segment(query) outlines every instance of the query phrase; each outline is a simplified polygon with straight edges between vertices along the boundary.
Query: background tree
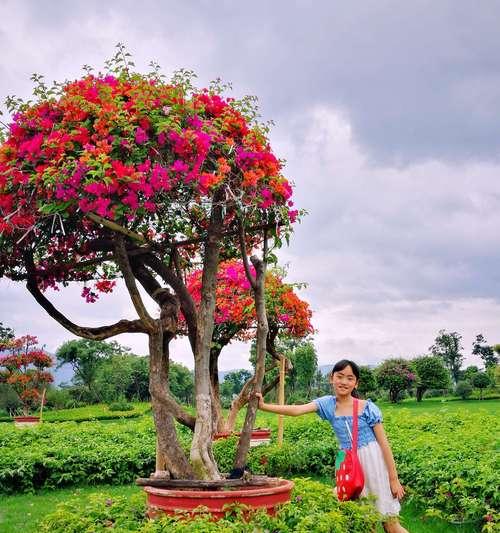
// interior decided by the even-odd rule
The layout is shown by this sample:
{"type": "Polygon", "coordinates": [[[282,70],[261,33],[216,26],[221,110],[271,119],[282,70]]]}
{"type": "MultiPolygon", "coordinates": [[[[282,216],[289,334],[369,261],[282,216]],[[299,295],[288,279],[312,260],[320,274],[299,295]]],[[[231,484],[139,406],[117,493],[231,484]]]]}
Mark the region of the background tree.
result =
{"type": "Polygon", "coordinates": [[[378,389],[378,384],[375,372],[374,370],[367,366],[360,366],[360,378],[358,387],[358,391],[362,397],[366,398],[369,394],[374,392],[378,389]]]}
{"type": "Polygon", "coordinates": [[[459,381],[468,381],[471,383],[474,376],[475,375],[480,371],[479,368],[475,365],[469,365],[464,369],[460,371],[459,376],[459,381]]]}
{"type": "MultiPolygon", "coordinates": [[[[253,388],[261,390],[267,331],[264,283],[270,245],[276,247],[290,237],[291,225],[298,215],[290,199],[292,189],[282,172],[282,162],[271,152],[266,126],[258,123],[255,101],[251,98],[236,100],[221,97],[224,86],[216,81],[207,91],[194,89],[192,72],[179,71],[167,83],[155,64],[146,76],[135,72],[124,47],[120,44],[114,57],[106,63],[106,74],[86,75],[81,80],[48,87],[40,76],[35,77],[34,101],[9,100],[9,111],[15,115],[0,150],[0,274],[27,284],[28,290],[49,315],[75,335],[98,342],[122,333],[142,333],[148,336],[150,363],[150,387],[162,475],[178,478],[221,478],[211,450],[212,412],[209,365],[214,321],[216,277],[219,261],[241,255],[255,300],[257,318],[258,360],[253,388]],[[43,291],[77,281],[86,283],[81,295],[89,302],[115,288],[117,279],[123,279],[137,316],[134,320],[122,319],[113,324],[89,328],[73,322],[53,305],[43,291]],[[173,397],[168,389],[169,346],[177,332],[180,309],[184,316],[195,363],[196,417],[191,416],[173,397]],[[200,305],[197,309],[184,283],[188,273],[201,265],[203,269],[200,305]],[[177,437],[174,419],[194,429],[189,460],[177,437]],[[137,283],[157,306],[159,317],[149,313],[137,283]]],[[[257,404],[254,398],[249,404],[236,460],[240,464],[246,455],[257,404]]]]}
{"type": "Polygon", "coordinates": [[[473,387],[471,383],[468,381],[459,381],[456,386],[455,388],[455,392],[457,396],[458,396],[464,400],[468,398],[469,398],[473,391],[473,387]]]}
{"type": "Polygon", "coordinates": [[[416,376],[415,384],[416,388],[416,398],[419,403],[421,401],[426,390],[431,389],[444,389],[450,385],[450,380],[448,371],[444,366],[442,358],[435,356],[422,356],[414,359],[411,363],[412,368],[416,376]]]}
{"type": "Polygon", "coordinates": [[[317,356],[314,344],[311,340],[306,339],[296,342],[292,348],[284,352],[285,357],[291,362],[291,370],[288,372],[286,380],[286,396],[289,403],[305,402],[312,398],[313,385],[318,369],[318,365],[317,356]]]}
{"type": "Polygon", "coordinates": [[[491,382],[491,381],[488,375],[484,372],[477,372],[479,373],[475,374],[472,380],[472,385],[480,390],[480,398],[482,401],[483,397],[483,390],[490,386],[491,382]]]}
{"type": "Polygon", "coordinates": [[[389,399],[393,404],[399,401],[401,393],[413,385],[415,379],[415,375],[412,369],[409,361],[401,358],[392,358],[384,361],[381,365],[376,368],[376,377],[379,385],[388,391],[389,395],[389,399]]]}
{"type": "Polygon", "coordinates": [[[462,336],[456,332],[452,332],[448,333],[444,330],[440,330],[437,337],[435,339],[435,344],[430,347],[430,350],[433,355],[441,357],[446,367],[450,372],[454,383],[457,384],[459,376],[460,369],[464,360],[464,356],[462,352],[463,348],[461,344],[462,336]]]}
{"type": "Polygon", "coordinates": [[[47,384],[53,382],[53,377],[48,370],[53,364],[52,358],[38,346],[38,339],[33,336],[28,335],[15,339],[5,339],[0,342],[0,351],[5,351],[9,354],[0,357],[0,383],[7,383],[18,396],[22,404],[23,414],[26,416],[40,404],[43,390],[47,384]]]}
{"type": "Polygon", "coordinates": [[[185,405],[189,404],[193,404],[194,398],[193,396],[194,392],[194,386],[193,373],[185,366],[179,363],[171,362],[169,369],[169,384],[172,395],[185,405]]]}
{"type": "Polygon", "coordinates": [[[225,374],[224,379],[221,385],[221,396],[225,407],[229,407],[231,403],[240,393],[245,385],[252,377],[252,373],[245,369],[231,371],[225,374]]]}
{"type": "MultiPolygon", "coordinates": [[[[97,341],[85,339],[67,341],[57,349],[56,356],[59,362],[58,367],[64,364],[70,364],[74,372],[73,382],[78,385],[83,385],[88,391],[90,398],[94,401],[103,401],[103,398],[95,384],[99,367],[114,355],[121,355],[130,350],[123,347],[115,341],[109,342],[97,341]]],[[[117,380],[123,379],[123,373],[118,367],[114,367],[118,372],[114,383],[117,387],[117,380]]]]}
{"type": "Polygon", "coordinates": [[[5,340],[13,339],[15,338],[15,334],[13,329],[7,326],[4,326],[2,322],[0,322],[0,341],[5,340]]]}
{"type": "Polygon", "coordinates": [[[472,345],[472,354],[480,357],[483,362],[485,369],[493,367],[498,363],[500,359],[498,353],[495,352],[494,347],[487,344],[485,339],[483,335],[479,333],[476,338],[472,345]]]}

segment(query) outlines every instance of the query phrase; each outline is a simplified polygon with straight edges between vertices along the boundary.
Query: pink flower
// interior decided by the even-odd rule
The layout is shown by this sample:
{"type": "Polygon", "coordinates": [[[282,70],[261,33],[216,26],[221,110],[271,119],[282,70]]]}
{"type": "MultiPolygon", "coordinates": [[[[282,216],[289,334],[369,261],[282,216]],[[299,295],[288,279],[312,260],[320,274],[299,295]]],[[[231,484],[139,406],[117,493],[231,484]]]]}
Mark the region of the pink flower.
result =
{"type": "Polygon", "coordinates": [[[135,142],[140,145],[141,145],[148,141],[149,138],[147,134],[144,129],[139,126],[136,130],[135,137],[135,142]]]}

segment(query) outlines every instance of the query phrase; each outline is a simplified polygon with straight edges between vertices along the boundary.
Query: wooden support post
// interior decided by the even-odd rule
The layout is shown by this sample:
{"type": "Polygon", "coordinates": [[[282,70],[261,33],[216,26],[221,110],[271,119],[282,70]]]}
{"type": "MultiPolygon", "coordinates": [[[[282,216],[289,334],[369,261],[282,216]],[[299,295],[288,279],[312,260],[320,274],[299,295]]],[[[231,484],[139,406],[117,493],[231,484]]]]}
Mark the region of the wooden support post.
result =
{"type": "Polygon", "coordinates": [[[40,416],[39,414],[40,421],[42,421],[43,411],[45,401],[46,391],[46,386],[43,390],[42,395],[40,407],[40,416]]]}
{"type": "MultiPolygon", "coordinates": [[[[286,360],[284,356],[281,356],[280,361],[279,380],[279,384],[278,401],[279,405],[284,405],[285,395],[285,364],[286,360]]],[[[278,420],[278,445],[281,446],[283,442],[284,424],[283,415],[279,415],[278,420]]]]}

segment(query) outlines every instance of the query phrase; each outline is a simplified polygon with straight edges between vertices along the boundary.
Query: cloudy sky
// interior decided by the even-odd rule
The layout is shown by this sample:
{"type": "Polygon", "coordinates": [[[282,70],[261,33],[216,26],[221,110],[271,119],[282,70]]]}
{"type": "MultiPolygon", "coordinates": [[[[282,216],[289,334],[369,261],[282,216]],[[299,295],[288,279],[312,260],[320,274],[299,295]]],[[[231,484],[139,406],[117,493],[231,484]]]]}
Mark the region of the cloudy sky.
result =
{"type": "MultiPolygon", "coordinates": [[[[189,1],[0,1],[0,99],[11,94],[29,97],[32,72],[44,73],[48,80],[74,79],[85,63],[100,68],[119,42],[124,42],[134,55],[138,69],[146,69],[150,59],[160,63],[166,75],[181,67],[196,70],[202,87],[217,76],[232,82],[235,95],[258,94],[264,119],[276,121],[270,137],[276,154],[287,161],[287,176],[295,182],[296,203],[310,213],[297,228],[291,246],[280,253],[282,262],[289,263],[289,279],[309,283],[303,294],[314,310],[315,342],[322,365],[346,356],[366,365],[391,356],[409,357],[427,352],[440,328],[462,333],[466,355],[476,334],[482,332],[490,343],[500,343],[500,31],[500,3],[491,1],[367,1],[359,2],[278,0],[271,2],[189,1]]],[[[0,320],[20,333],[33,332],[52,351],[71,335],[45,315],[23,287],[2,279],[0,283],[0,320]]],[[[79,297],[81,286],[49,295],[75,322],[94,326],[134,315],[123,291],[90,306],[79,297]]],[[[248,366],[246,345],[231,345],[220,363],[223,370],[248,366]]],[[[146,339],[130,335],[117,338],[138,353],[146,353],[146,339]]],[[[173,358],[192,367],[192,359],[184,342],[178,341],[173,358]]]]}

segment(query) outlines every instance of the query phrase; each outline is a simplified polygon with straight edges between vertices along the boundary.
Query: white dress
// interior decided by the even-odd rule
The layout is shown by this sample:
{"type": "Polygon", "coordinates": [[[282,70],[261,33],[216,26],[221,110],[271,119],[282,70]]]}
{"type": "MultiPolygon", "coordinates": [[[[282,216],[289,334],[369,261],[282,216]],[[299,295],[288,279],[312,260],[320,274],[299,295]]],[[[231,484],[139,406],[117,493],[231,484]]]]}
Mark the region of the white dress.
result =
{"type": "Polygon", "coordinates": [[[388,472],[379,443],[374,441],[365,445],[358,449],[358,457],[364,472],[365,480],[364,488],[362,492],[361,496],[373,495],[376,499],[375,503],[378,510],[383,516],[398,516],[400,509],[400,504],[398,499],[393,497],[390,487],[388,472]]]}

